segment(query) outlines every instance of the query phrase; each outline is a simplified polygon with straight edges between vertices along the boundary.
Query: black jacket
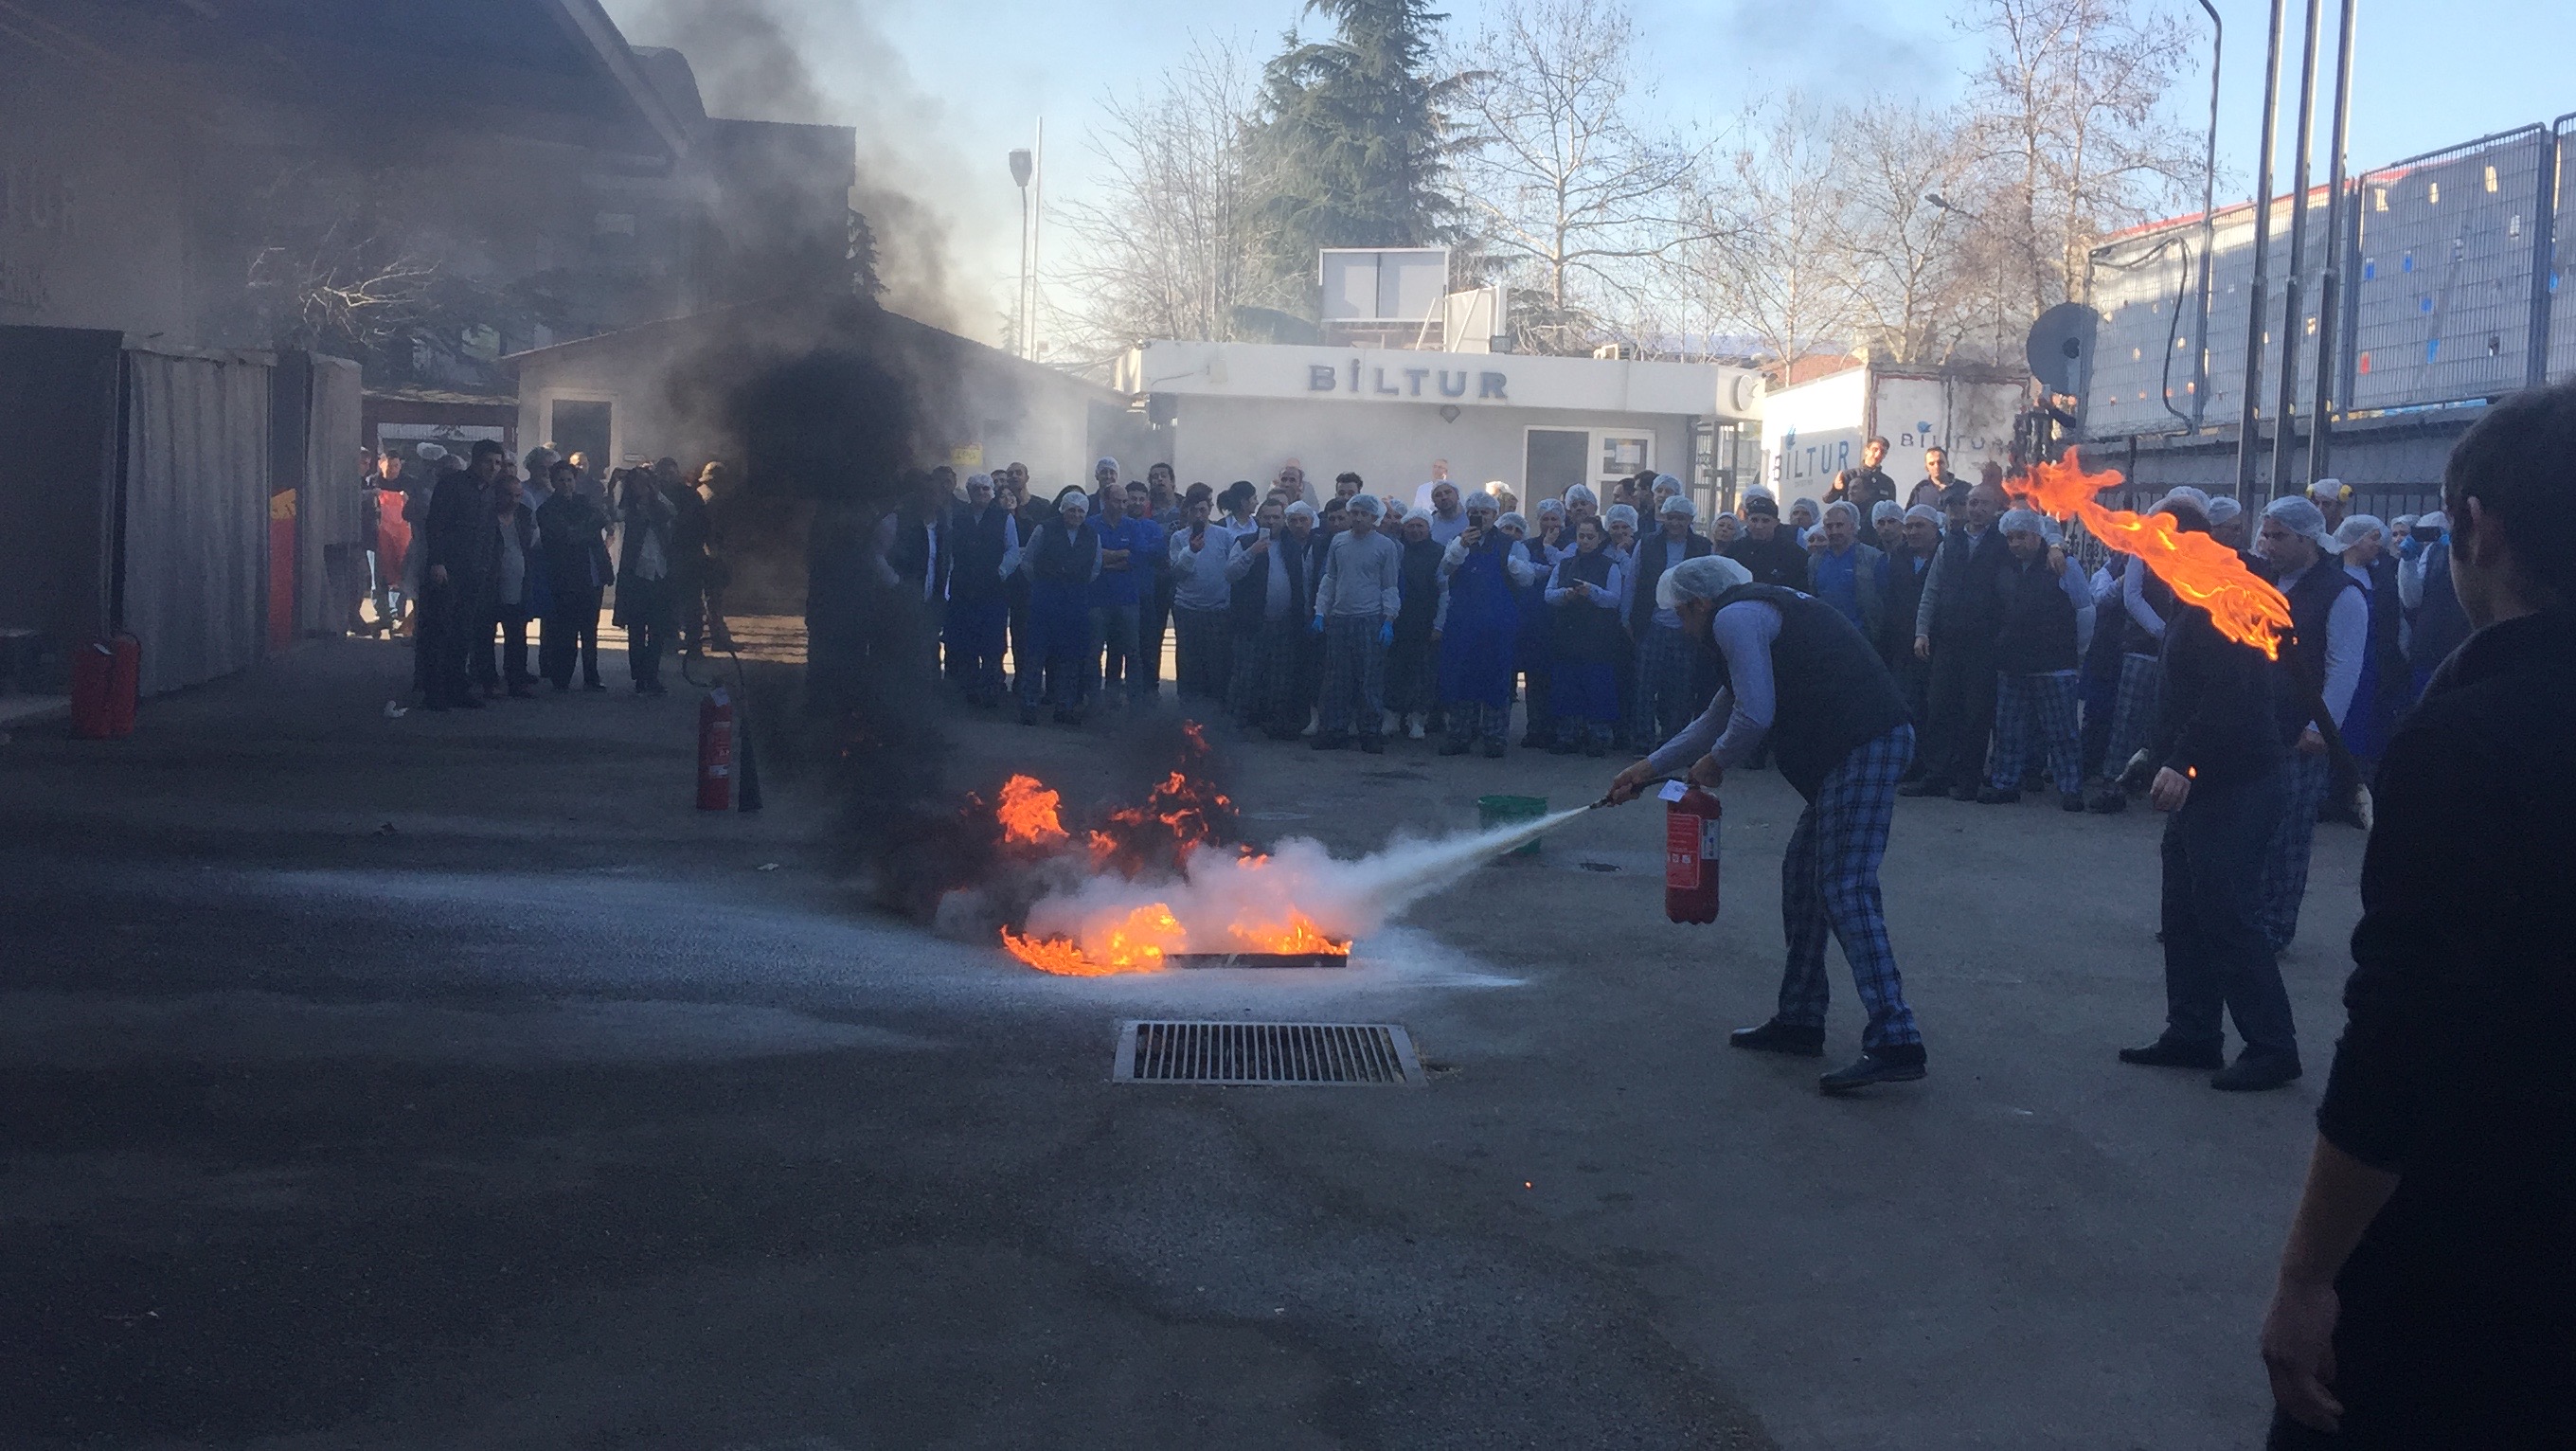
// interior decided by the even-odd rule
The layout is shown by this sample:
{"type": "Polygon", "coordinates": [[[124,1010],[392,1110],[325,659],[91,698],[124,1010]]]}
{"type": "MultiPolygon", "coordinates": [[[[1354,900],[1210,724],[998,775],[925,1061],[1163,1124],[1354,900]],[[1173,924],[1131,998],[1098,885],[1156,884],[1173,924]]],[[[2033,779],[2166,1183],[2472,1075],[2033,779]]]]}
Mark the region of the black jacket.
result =
{"type": "MultiPolygon", "coordinates": [[[[2392,738],[2374,777],[2377,820],[2366,847],[2345,1003],[2350,1015],[2317,1118],[2323,1136],[2361,1161],[2402,1175],[2394,1195],[2370,1226],[2341,1279],[2347,1330],[2398,1334],[2425,1323],[2563,1355],[2576,1335],[2576,1078],[2531,1067],[2561,1061],[2576,1008],[2576,939],[2565,918],[2576,836],[2576,614],[2564,611],[2502,622],[2475,633],[2448,659],[2392,738]]],[[[2465,1426],[2449,1445],[2505,1444],[2465,1426]]],[[[2549,1389],[2532,1383],[2526,1409],[2549,1389]]]]}
{"type": "Polygon", "coordinates": [[[961,503],[950,512],[943,542],[950,561],[947,590],[952,601],[987,601],[1004,595],[1004,583],[999,572],[1007,546],[1006,529],[1012,521],[1009,512],[996,503],[988,503],[979,516],[968,506],[961,503]]]}
{"type": "MultiPolygon", "coordinates": [[[[1672,542],[1658,529],[1651,535],[1637,538],[1634,546],[1630,605],[1627,615],[1628,628],[1641,640],[1650,627],[1655,607],[1655,590],[1663,572],[1679,560],[1668,560],[1672,542]]],[[[1716,549],[1712,540],[1691,530],[1683,541],[1681,559],[1697,558],[1710,554],[1716,549]]]]}
{"type": "Polygon", "coordinates": [[[2158,764],[2193,778],[2195,791],[2218,790],[2280,768],[2290,750],[2280,731],[2277,701],[2281,670],[2255,647],[2235,643],[2218,632],[2205,609],[2183,604],[2167,623],[2160,660],[2157,721],[2149,750],[2158,764]]]}
{"type": "MultiPolygon", "coordinates": [[[[2001,606],[1995,649],[1996,669],[2006,675],[2028,675],[2074,670],[2079,662],[2077,647],[2078,613],[2059,576],[2051,572],[2044,554],[2026,563],[2009,559],[1996,583],[2001,606]]],[[[2070,560],[2065,568],[2081,568],[2070,560]]]]}
{"type": "Polygon", "coordinates": [[[1725,551],[1727,557],[1746,566],[1753,576],[1753,583],[1804,591],[1807,581],[1808,554],[1797,542],[1793,531],[1784,521],[1767,541],[1756,540],[1748,534],[1732,542],[1725,551]]]}
{"type": "Polygon", "coordinates": [[[1932,560],[1915,558],[1910,548],[1886,557],[1888,577],[1882,592],[1886,614],[1878,644],[1882,657],[1893,669],[1904,671],[1921,663],[1913,653],[1920,599],[1932,560]]]}
{"type": "Polygon", "coordinates": [[[608,582],[593,575],[607,563],[601,537],[608,521],[596,502],[577,492],[557,491],[533,512],[543,568],[549,588],[558,602],[573,604],[608,582]]]}
{"type": "Polygon", "coordinates": [[[1897,496],[1895,480],[1882,469],[1857,467],[1838,473],[1834,486],[1826,494],[1824,502],[1849,501],[1861,508],[1865,522],[1873,504],[1880,501],[1894,502],[1897,496]]]}
{"type": "Polygon", "coordinates": [[[1270,571],[1274,566],[1288,569],[1288,599],[1285,618],[1302,625],[1312,613],[1317,578],[1308,569],[1313,556],[1282,533],[1271,540],[1272,548],[1255,557],[1246,574],[1231,585],[1229,600],[1230,628],[1242,632],[1259,632],[1264,622],[1270,571]]]}
{"type": "MultiPolygon", "coordinates": [[[[1811,803],[1824,777],[1858,747],[1908,722],[1909,712],[1899,689],[1871,646],[1849,620],[1830,605],[1795,590],[1754,584],[1731,588],[1716,599],[1718,610],[1745,599],[1768,603],[1779,611],[1783,625],[1771,648],[1775,699],[1774,719],[1767,737],[1784,778],[1811,803]]],[[[1714,662],[1721,684],[1726,676],[1725,656],[1711,641],[1703,657],[1714,662]]]]}
{"type": "Polygon", "coordinates": [[[449,575],[449,585],[459,596],[476,594],[485,587],[498,564],[499,540],[493,521],[490,491],[465,470],[444,474],[433,487],[424,524],[423,577],[426,581],[429,569],[443,567],[449,575]]]}

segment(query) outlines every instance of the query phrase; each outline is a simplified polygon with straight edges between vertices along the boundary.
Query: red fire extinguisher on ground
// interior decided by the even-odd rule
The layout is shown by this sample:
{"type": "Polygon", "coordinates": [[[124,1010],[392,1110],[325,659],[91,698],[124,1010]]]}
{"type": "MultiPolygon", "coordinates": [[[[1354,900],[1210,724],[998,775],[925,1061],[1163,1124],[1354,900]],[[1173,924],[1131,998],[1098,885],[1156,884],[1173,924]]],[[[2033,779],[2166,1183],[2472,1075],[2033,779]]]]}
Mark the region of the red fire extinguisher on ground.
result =
{"type": "Polygon", "coordinates": [[[74,735],[84,739],[121,739],[132,736],[139,693],[139,641],[134,635],[121,633],[83,646],[73,654],[71,688],[74,735]]]}
{"type": "Polygon", "coordinates": [[[711,690],[702,700],[699,718],[697,764],[697,808],[702,810],[725,811],[732,805],[735,718],[729,694],[721,687],[711,690]]]}
{"type": "Polygon", "coordinates": [[[1719,831],[1722,808],[1717,798],[1696,786],[1669,781],[1660,793],[1667,804],[1666,903],[1668,918],[1674,923],[1709,924],[1717,918],[1720,902],[1719,831]]]}

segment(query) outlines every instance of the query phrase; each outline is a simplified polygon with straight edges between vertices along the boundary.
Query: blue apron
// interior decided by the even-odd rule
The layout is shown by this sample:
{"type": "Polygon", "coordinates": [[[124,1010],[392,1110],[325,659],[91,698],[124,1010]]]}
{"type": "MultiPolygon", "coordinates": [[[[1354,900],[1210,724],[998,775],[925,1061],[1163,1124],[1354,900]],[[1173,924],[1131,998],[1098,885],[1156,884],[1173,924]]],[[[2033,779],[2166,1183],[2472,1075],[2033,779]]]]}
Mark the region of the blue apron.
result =
{"type": "Polygon", "coordinates": [[[1513,697],[1520,615],[1524,604],[1506,574],[1502,550],[1505,544],[1473,550],[1448,580],[1449,604],[1441,642],[1440,679],[1443,700],[1508,709],[1513,697]]]}

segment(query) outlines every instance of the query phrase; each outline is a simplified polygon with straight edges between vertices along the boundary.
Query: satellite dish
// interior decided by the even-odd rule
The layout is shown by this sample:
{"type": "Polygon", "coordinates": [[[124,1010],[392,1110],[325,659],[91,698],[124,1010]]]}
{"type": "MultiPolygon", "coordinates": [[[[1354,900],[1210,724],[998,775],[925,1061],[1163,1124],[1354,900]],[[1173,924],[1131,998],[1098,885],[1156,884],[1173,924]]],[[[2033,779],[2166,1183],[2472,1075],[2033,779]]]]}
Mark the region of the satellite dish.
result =
{"type": "Polygon", "coordinates": [[[2101,316],[2083,303],[2067,302],[2050,308],[2036,320],[2028,336],[2026,354],[2031,373],[2054,393],[2082,395],[2088,376],[2101,316]]]}

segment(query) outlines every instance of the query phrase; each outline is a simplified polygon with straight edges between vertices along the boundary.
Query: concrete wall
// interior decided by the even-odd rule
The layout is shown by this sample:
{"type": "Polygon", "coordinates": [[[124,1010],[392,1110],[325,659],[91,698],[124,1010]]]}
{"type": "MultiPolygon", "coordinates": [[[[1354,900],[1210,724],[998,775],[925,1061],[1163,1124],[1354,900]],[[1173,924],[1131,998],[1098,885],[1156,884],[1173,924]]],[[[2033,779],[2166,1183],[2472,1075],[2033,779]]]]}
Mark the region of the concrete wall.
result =
{"type": "Polygon", "coordinates": [[[110,135],[103,135],[96,115],[100,98],[58,71],[0,52],[10,62],[0,95],[0,169],[0,323],[109,329],[144,339],[192,340],[190,235],[181,206],[197,149],[176,122],[127,106],[110,135]]]}
{"type": "Polygon", "coordinates": [[[1651,467],[1687,478],[1689,417],[1521,408],[1465,410],[1446,422],[1435,404],[1389,403],[1357,407],[1346,402],[1177,397],[1177,425],[1155,430],[1145,460],[1123,460],[1134,474],[1152,461],[1171,461],[1182,485],[1201,480],[1219,488],[1236,479],[1268,480],[1287,460],[1297,459],[1318,491],[1328,493],[1333,476],[1346,469],[1361,473],[1369,492],[1409,498],[1415,486],[1430,478],[1432,461],[1447,458],[1453,479],[1469,486],[1502,479],[1528,504],[1535,501],[1525,479],[1527,435],[1532,427],[1644,432],[1654,439],[1651,467]]]}

